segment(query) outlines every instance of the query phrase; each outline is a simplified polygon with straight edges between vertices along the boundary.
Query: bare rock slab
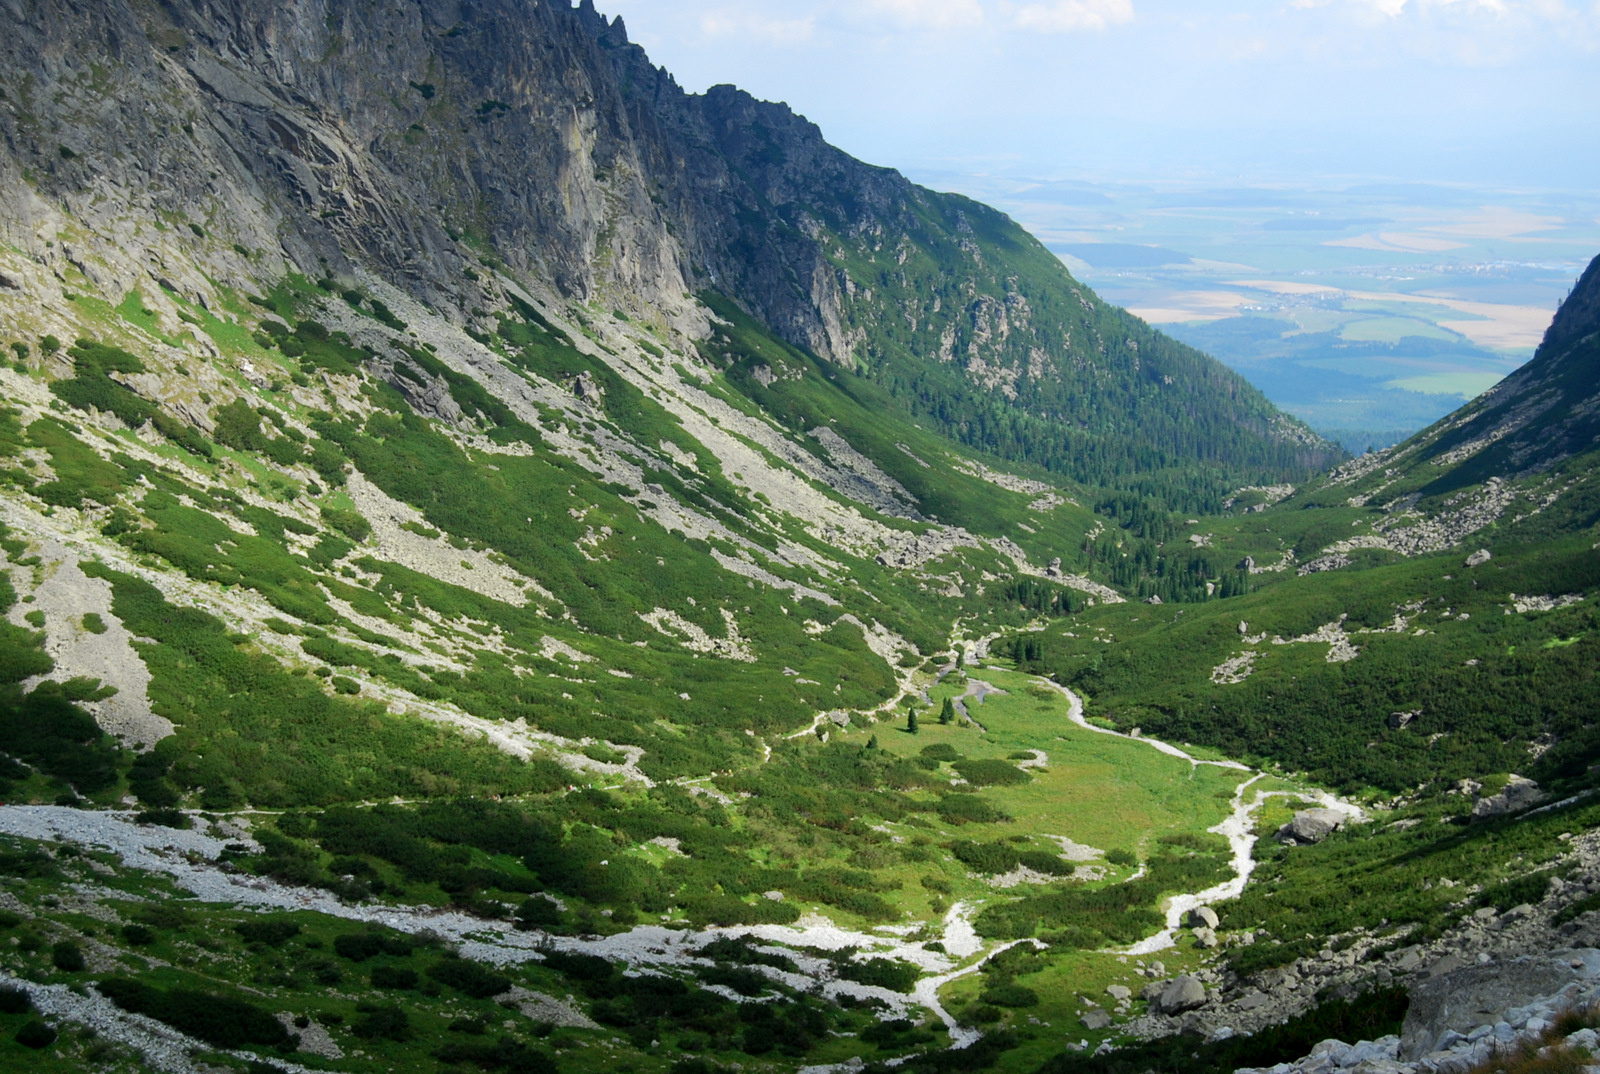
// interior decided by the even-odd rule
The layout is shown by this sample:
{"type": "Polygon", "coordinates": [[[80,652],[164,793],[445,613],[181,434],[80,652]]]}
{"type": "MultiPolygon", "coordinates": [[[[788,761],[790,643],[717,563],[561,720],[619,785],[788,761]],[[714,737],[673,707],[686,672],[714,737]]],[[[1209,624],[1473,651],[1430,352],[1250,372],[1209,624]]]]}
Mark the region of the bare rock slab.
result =
{"type": "Polygon", "coordinates": [[[1536,998],[1553,995],[1581,977],[1569,964],[1555,959],[1530,957],[1514,961],[1470,966],[1418,982],[1411,988],[1411,1002],[1403,1023],[1399,1059],[1414,1061],[1432,1052],[1447,1031],[1465,1035],[1477,1025],[1498,1020],[1500,1013],[1536,998]]]}
{"type": "Polygon", "coordinates": [[[1175,978],[1165,984],[1161,991],[1151,1004],[1157,1013],[1173,1015],[1192,1010],[1205,1004],[1207,998],[1203,983],[1193,976],[1184,975],[1175,978]]]}

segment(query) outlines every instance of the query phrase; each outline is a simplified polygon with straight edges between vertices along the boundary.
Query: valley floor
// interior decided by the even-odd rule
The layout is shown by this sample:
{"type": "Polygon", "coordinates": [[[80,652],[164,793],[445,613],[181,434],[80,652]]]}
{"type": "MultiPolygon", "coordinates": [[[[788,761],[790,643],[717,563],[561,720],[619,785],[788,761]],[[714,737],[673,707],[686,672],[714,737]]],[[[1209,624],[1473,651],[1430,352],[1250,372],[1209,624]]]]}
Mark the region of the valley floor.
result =
{"type": "MultiPolygon", "coordinates": [[[[274,814],[188,811],[189,830],[150,825],[130,812],[47,806],[0,807],[0,831],[17,847],[48,847],[57,859],[96,862],[58,907],[63,914],[114,920],[125,899],[176,897],[196,913],[288,912],[326,928],[341,922],[373,926],[442,944],[473,961],[502,968],[538,965],[553,952],[594,956],[649,974],[694,974],[715,966],[703,949],[718,940],[743,939],[787,965],[751,967],[771,981],[836,1002],[872,1004],[883,1023],[932,1017],[944,1026],[946,1046],[962,1050],[981,1039],[988,963],[1020,945],[1046,951],[1047,941],[980,937],[973,924],[987,907],[1049,896],[1061,883],[1020,864],[994,873],[971,872],[949,906],[903,901],[907,923],[864,928],[838,924],[823,905],[809,907],[797,923],[698,929],[681,920],[644,924],[604,936],[550,936],[454,909],[389,902],[351,903],[327,891],[242,872],[231,862],[260,848],[250,833],[274,814]],[[916,968],[905,986],[872,985],[841,976],[839,960],[885,959],[916,968]]],[[[1169,893],[1154,931],[1108,948],[1070,951],[1029,977],[1028,1022],[1039,1048],[1024,1046],[1005,1066],[1016,1069],[1059,1049],[1062,1033],[1087,1048],[1105,1039],[1115,1023],[1080,1022],[1086,997],[1103,998],[1108,985],[1139,990],[1144,978],[1199,968],[1209,955],[1185,927],[1191,910],[1238,896],[1252,873],[1257,814],[1273,798],[1315,802],[1360,818],[1359,808],[1228,760],[1202,756],[1158,740],[1119,734],[1089,723],[1080,697],[1048,681],[992,664],[960,670],[948,666],[929,681],[907,683],[909,691],[935,707],[948,696],[961,716],[945,725],[926,717],[917,733],[855,714],[861,725],[831,731],[835,742],[871,737],[876,749],[910,758],[949,755],[1010,765],[1023,779],[985,792],[1006,818],[960,825],[965,846],[989,837],[1042,843],[1068,864],[1069,886],[1089,890],[1141,881],[1151,847],[1221,836],[1227,840],[1227,876],[1200,891],[1169,893]]],[[[123,1012],[93,992],[72,992],[20,964],[9,966],[41,1012],[92,1027],[100,1036],[144,1055],[152,1068],[188,1074],[205,1045],[151,1020],[123,1012]]],[[[605,1052],[605,1033],[574,1000],[518,987],[520,1010],[537,1021],[553,1022],[605,1052]]],[[[148,965],[136,952],[100,947],[97,970],[148,965]]],[[[920,831],[892,823],[881,827],[897,845],[920,831]]],[[[359,1050],[335,1028],[333,1052],[354,1056],[359,1050]]],[[[859,1051],[842,1039],[824,1050],[842,1060],[859,1051]]],[[[3,898],[21,912],[39,912],[12,896],[3,898]]],[[[818,750],[817,736],[814,732],[798,745],[818,750]]],[[[1125,1002],[1115,1011],[1119,1023],[1131,1013],[1125,1002]]],[[[305,1069],[273,1058],[282,1069],[305,1069]]]]}

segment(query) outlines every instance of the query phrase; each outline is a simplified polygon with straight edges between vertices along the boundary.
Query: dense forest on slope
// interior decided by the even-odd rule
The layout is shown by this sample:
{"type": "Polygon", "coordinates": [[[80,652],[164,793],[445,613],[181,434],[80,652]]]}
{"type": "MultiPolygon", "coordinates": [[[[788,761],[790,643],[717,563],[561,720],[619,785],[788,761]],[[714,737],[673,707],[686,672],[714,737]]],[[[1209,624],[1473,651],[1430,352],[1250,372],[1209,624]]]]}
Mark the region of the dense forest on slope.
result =
{"type": "Polygon", "coordinates": [[[1047,674],[1091,699],[1091,712],[1120,726],[1173,740],[1206,743],[1232,756],[1257,758],[1351,791],[1376,788],[1395,793],[1501,771],[1546,777],[1579,775],[1600,749],[1592,717],[1600,710],[1600,642],[1595,609],[1585,603],[1519,602],[1519,594],[1583,595],[1600,586],[1600,568],[1587,537],[1548,545],[1502,549],[1487,563],[1467,568],[1459,555],[1441,555],[1350,573],[1319,573],[1283,581],[1248,597],[1188,608],[1125,607],[1087,612],[1067,628],[1021,635],[999,647],[1029,669],[1047,674]]]}

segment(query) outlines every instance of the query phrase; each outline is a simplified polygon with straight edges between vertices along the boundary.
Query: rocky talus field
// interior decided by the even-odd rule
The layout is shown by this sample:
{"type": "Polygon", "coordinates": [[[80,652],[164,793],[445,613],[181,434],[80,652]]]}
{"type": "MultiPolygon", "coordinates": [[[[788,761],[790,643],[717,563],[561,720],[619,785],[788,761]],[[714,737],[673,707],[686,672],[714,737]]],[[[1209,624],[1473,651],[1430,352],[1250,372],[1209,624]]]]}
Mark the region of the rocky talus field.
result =
{"type": "Polygon", "coordinates": [[[1390,450],[1350,459],[1218,363],[1103,301],[998,211],[847,157],[804,117],[726,86],[688,95],[592,3],[191,0],[0,0],[0,837],[0,1069],[105,1074],[744,1072],[1578,1071],[1598,1054],[1600,491],[1595,484],[1600,267],[1585,274],[1529,365],[1456,414],[1390,450]]]}

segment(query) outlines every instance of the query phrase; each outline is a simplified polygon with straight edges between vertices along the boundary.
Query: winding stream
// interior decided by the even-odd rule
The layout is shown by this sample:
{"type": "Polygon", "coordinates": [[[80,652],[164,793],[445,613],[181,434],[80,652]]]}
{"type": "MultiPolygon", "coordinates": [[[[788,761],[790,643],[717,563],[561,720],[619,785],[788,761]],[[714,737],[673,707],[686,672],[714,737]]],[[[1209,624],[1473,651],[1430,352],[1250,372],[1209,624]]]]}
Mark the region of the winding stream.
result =
{"type": "MultiPolygon", "coordinates": [[[[1225,837],[1230,846],[1234,876],[1224,882],[1199,892],[1170,896],[1165,905],[1166,924],[1162,930],[1132,945],[1120,953],[1141,956],[1172,948],[1187,915],[1198,907],[1238,898],[1242,893],[1256,865],[1253,850],[1258,838],[1254,832],[1253,815],[1272,797],[1294,798],[1314,802],[1319,806],[1337,811],[1357,822],[1365,817],[1360,808],[1323,791],[1258,791],[1247,799],[1246,791],[1266,775],[1238,762],[1197,759],[1182,749],[1160,740],[1129,735],[1090,724],[1085,717],[1083,702],[1079,696],[1049,679],[1039,678],[1038,682],[1065,695],[1069,702],[1069,719],[1081,729],[1144,744],[1162,753],[1188,761],[1192,765],[1210,765],[1251,774],[1236,789],[1229,816],[1208,831],[1225,837]]],[[[1142,867],[1135,877],[1143,874],[1142,867]]]]}

